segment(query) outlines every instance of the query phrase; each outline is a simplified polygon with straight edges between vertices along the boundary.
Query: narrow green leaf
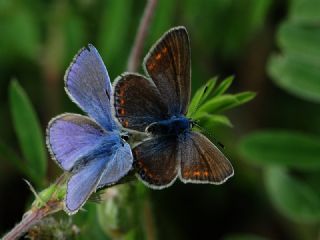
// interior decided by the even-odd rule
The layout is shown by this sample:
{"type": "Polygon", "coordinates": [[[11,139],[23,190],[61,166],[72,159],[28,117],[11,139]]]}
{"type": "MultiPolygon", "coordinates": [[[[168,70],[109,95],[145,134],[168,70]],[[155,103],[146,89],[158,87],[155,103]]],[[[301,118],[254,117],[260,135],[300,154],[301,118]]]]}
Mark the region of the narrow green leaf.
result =
{"type": "Polygon", "coordinates": [[[217,88],[213,91],[212,95],[213,97],[222,95],[230,86],[232,83],[234,79],[234,76],[229,76],[229,77],[222,81],[217,88]]]}
{"type": "Polygon", "coordinates": [[[303,61],[302,59],[298,59],[294,57],[286,56],[274,56],[270,58],[270,62],[268,66],[268,70],[274,81],[278,85],[287,91],[295,95],[308,100],[316,102],[320,102],[320,67],[318,62],[303,61]]]}
{"type": "Polygon", "coordinates": [[[201,100],[200,104],[201,104],[206,101],[208,97],[209,97],[213,90],[216,85],[217,79],[217,77],[214,77],[209,80],[208,81],[205,86],[206,89],[201,100]]]}
{"type": "Polygon", "coordinates": [[[236,107],[245,103],[249,101],[255,97],[255,93],[251,92],[241,92],[243,93],[235,94],[236,95],[226,94],[218,96],[217,96],[203,104],[199,109],[199,112],[218,113],[226,110],[232,108],[236,107]]]}
{"type": "Polygon", "coordinates": [[[225,95],[218,96],[210,100],[205,103],[199,108],[199,112],[217,113],[222,111],[223,110],[228,108],[237,102],[237,100],[234,96],[229,94],[225,94],[225,95]]]}
{"type": "Polygon", "coordinates": [[[205,86],[203,86],[199,88],[194,95],[189,105],[187,116],[190,117],[195,113],[197,107],[201,106],[200,105],[201,98],[203,97],[204,89],[205,91],[205,86]]]}
{"type": "Polygon", "coordinates": [[[238,101],[237,105],[235,106],[241,105],[253,99],[256,95],[256,93],[248,91],[240,93],[234,95],[238,101]]]}
{"type": "Polygon", "coordinates": [[[278,130],[279,131],[263,131],[254,133],[247,136],[242,139],[239,146],[239,149],[242,155],[249,161],[263,166],[270,165],[285,166],[300,169],[311,170],[320,169],[320,138],[318,137],[295,132],[291,132],[278,130]]]}
{"type": "Polygon", "coordinates": [[[198,116],[198,118],[194,118],[200,121],[200,125],[209,128],[216,127],[214,126],[220,125],[230,127],[234,127],[229,119],[229,118],[223,115],[213,114],[204,113],[204,114],[198,116]]]}
{"type": "Polygon", "coordinates": [[[284,215],[294,221],[301,223],[308,223],[319,222],[320,218],[320,198],[312,188],[304,183],[295,179],[288,175],[285,171],[280,168],[272,167],[274,168],[267,168],[265,171],[265,181],[268,192],[271,199],[276,208],[284,215]]]}
{"type": "Polygon", "coordinates": [[[193,115],[197,109],[208,97],[214,88],[217,80],[217,77],[211,78],[208,82],[197,90],[189,105],[189,108],[187,116],[191,117],[191,115],[193,115]]]}
{"type": "Polygon", "coordinates": [[[26,160],[25,164],[33,173],[32,175],[36,176],[36,183],[40,185],[45,176],[46,170],[46,163],[47,159],[45,150],[44,137],[41,131],[40,125],[35,112],[26,94],[17,81],[12,81],[10,85],[10,104],[12,117],[14,126],[19,142],[23,155],[26,160]]]}

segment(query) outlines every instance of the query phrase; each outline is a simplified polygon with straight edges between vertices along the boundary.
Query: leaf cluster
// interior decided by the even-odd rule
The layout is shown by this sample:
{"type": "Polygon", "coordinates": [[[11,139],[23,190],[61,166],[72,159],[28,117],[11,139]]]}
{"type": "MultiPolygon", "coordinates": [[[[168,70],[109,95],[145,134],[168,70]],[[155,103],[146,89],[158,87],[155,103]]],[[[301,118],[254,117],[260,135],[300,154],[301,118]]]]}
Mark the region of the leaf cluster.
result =
{"type": "Polygon", "coordinates": [[[231,76],[221,81],[218,85],[217,80],[217,76],[211,79],[204,85],[197,90],[194,95],[190,103],[188,112],[187,116],[199,122],[200,126],[204,126],[208,129],[218,126],[224,126],[231,127],[233,126],[229,118],[221,113],[225,111],[237,107],[246,103],[254,98],[256,94],[252,92],[248,91],[234,94],[226,93],[233,81],[235,77],[231,76]]]}
{"type": "MultiPolygon", "coordinates": [[[[284,216],[298,223],[320,223],[320,194],[319,190],[320,156],[320,136],[295,131],[271,129],[252,133],[242,139],[239,146],[240,153],[249,162],[262,168],[266,189],[273,204],[284,216]]],[[[320,18],[320,2],[316,0],[305,1],[300,0],[291,1],[287,20],[281,24],[277,34],[277,39],[281,53],[275,53],[270,57],[268,71],[274,83],[286,91],[305,100],[320,103],[320,43],[320,30],[319,26],[320,18]]]]}

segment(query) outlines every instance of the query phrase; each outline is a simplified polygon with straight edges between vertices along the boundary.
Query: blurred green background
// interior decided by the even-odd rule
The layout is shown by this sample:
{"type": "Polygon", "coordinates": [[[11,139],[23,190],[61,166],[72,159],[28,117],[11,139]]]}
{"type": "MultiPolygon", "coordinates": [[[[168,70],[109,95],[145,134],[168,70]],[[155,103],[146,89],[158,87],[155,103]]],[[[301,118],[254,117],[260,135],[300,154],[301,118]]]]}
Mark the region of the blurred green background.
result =
{"type": "MultiPolygon", "coordinates": [[[[153,223],[152,234],[160,239],[318,239],[320,235],[320,107],[320,0],[200,0],[159,0],[145,46],[144,54],[163,33],[173,26],[185,25],[191,38],[192,62],[192,86],[194,92],[210,78],[217,75],[222,79],[233,74],[235,79],[228,92],[253,91],[257,93],[256,99],[227,113],[234,127],[217,124],[210,126],[208,132],[225,145],[225,151],[235,168],[235,176],[222,186],[182,184],[178,182],[171,187],[160,191],[149,191],[143,186],[137,186],[148,195],[144,215],[150,215],[153,223]]],[[[51,118],[63,112],[79,112],[78,108],[70,101],[64,91],[63,75],[70,62],[79,49],[88,43],[94,44],[103,58],[112,80],[126,69],[127,60],[146,1],[138,0],[75,0],[71,1],[11,0],[0,0],[0,235],[11,229],[20,219],[32,200],[32,195],[23,179],[29,179],[39,192],[62,173],[44,150],[45,127],[51,118]]],[[[88,204],[88,211],[77,214],[76,223],[81,217],[92,224],[83,232],[82,239],[105,239],[105,229],[110,222],[94,214],[86,218],[96,205],[88,204]]]]}

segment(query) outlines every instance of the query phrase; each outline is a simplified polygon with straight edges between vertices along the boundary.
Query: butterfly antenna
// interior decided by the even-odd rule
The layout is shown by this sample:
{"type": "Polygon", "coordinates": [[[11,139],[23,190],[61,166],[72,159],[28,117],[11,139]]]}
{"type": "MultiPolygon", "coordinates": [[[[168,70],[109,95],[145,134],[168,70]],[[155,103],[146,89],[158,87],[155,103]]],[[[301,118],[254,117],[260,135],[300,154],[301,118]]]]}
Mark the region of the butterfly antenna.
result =
{"type": "Polygon", "coordinates": [[[208,89],[208,86],[206,85],[202,93],[200,98],[195,107],[193,111],[190,115],[190,117],[194,114],[196,113],[200,106],[204,96],[208,89]]]}

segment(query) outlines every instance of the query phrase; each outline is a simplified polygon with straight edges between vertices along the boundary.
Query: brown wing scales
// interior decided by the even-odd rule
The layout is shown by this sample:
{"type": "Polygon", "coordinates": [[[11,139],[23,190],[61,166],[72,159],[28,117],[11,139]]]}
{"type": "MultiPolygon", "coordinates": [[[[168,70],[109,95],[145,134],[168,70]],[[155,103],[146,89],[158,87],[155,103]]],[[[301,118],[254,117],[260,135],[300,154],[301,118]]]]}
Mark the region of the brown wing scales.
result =
{"type": "Polygon", "coordinates": [[[233,175],[233,168],[230,162],[218,148],[208,139],[203,135],[197,132],[191,132],[186,135],[183,139],[180,139],[179,145],[181,160],[181,165],[180,174],[182,182],[209,183],[220,184],[224,182],[233,175]]]}

